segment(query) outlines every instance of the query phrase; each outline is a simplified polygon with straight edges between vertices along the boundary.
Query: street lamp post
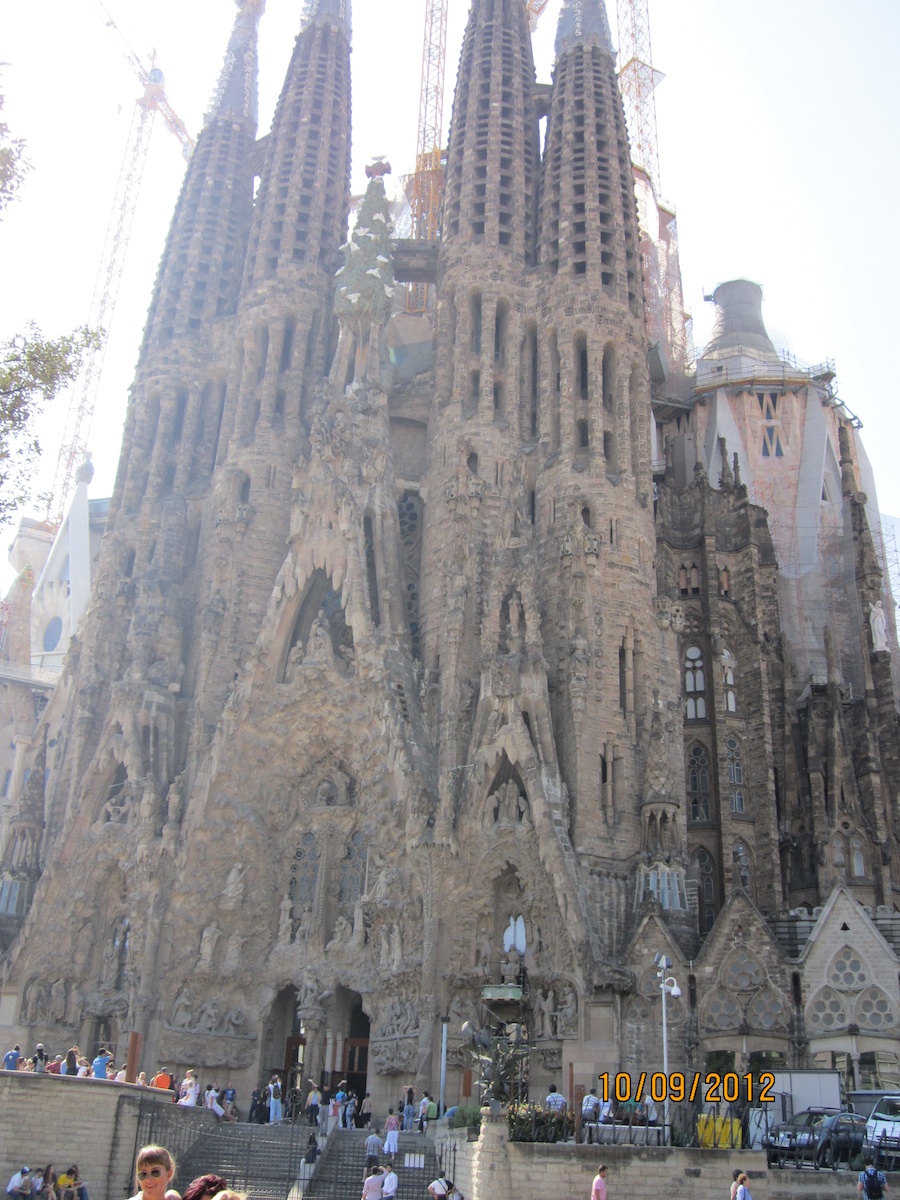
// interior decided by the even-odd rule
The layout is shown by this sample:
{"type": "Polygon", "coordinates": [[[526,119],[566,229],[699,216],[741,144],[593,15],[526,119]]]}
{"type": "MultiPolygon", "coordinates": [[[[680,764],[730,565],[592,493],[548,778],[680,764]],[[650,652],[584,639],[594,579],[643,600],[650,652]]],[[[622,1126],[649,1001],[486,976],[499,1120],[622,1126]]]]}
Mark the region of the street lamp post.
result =
{"type": "Polygon", "coordinates": [[[669,1105],[668,1082],[669,1075],[668,1062],[667,1001],[667,995],[671,995],[676,1000],[681,994],[681,990],[673,976],[667,976],[666,972],[672,967],[672,960],[660,952],[654,959],[658,969],[657,974],[660,984],[662,1011],[663,1069],[666,1089],[664,1103],[664,1136],[667,1143],[669,1139],[669,1105]]]}

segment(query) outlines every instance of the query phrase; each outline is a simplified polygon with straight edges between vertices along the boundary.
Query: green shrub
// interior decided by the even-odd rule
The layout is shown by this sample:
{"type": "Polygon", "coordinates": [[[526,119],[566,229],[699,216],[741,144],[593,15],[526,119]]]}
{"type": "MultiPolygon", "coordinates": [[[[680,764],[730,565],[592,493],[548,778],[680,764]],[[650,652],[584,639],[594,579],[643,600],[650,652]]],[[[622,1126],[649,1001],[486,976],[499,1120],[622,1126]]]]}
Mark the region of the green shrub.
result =
{"type": "Polygon", "coordinates": [[[455,1112],[449,1121],[449,1128],[456,1128],[473,1126],[480,1127],[481,1119],[481,1110],[479,1106],[474,1104],[469,1104],[465,1105],[458,1105],[455,1112]]]}
{"type": "Polygon", "coordinates": [[[574,1136],[575,1120],[574,1114],[569,1112],[551,1112],[538,1104],[509,1104],[507,1111],[507,1119],[510,1141],[552,1143],[565,1141],[574,1136]]]}

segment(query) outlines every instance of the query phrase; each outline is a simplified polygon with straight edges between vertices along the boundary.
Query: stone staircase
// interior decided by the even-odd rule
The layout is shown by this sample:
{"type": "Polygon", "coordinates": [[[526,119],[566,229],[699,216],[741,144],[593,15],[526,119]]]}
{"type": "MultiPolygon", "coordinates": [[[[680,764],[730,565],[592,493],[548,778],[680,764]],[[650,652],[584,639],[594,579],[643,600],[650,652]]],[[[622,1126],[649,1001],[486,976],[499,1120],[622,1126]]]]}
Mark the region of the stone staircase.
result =
{"type": "MultiPolygon", "coordinates": [[[[360,1200],[364,1175],[366,1130],[336,1130],[330,1138],[312,1176],[303,1189],[304,1200],[360,1200]]],[[[400,1133],[398,1154],[393,1159],[399,1182],[397,1200],[422,1200],[427,1194],[426,1189],[439,1173],[433,1142],[429,1136],[412,1133],[400,1133]]],[[[251,1200],[256,1200],[257,1193],[254,1188],[251,1200]]],[[[386,1161],[382,1155],[381,1165],[386,1161]]]]}
{"type": "Polygon", "coordinates": [[[203,1132],[179,1161],[178,1176],[183,1188],[191,1180],[203,1174],[214,1173],[225,1177],[234,1190],[250,1193],[254,1200],[285,1200],[291,1191],[311,1168],[303,1165],[310,1129],[304,1124],[261,1125],[237,1123],[220,1125],[203,1132]]]}

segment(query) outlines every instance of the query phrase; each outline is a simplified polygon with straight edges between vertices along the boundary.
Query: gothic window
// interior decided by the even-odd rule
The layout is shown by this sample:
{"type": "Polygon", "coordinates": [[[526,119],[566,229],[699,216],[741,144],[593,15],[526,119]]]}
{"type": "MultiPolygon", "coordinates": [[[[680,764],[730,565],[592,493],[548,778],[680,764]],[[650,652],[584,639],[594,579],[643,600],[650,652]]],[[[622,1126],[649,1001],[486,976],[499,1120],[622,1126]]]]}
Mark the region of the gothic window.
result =
{"type": "Polygon", "coordinates": [[[370,608],[373,623],[376,627],[381,624],[381,620],[375,547],[374,521],[372,515],[365,515],[363,522],[364,541],[367,581],[368,585],[370,608]]]}
{"type": "Polygon", "coordinates": [[[2,879],[0,883],[0,916],[7,915],[17,915],[19,911],[20,887],[20,881],[13,879],[2,879]]]}
{"type": "Polygon", "coordinates": [[[696,744],[689,750],[688,763],[688,790],[690,805],[690,821],[710,820],[710,797],[708,759],[707,751],[702,745],[696,744]]]}
{"type": "Polygon", "coordinates": [[[754,997],[747,1010],[748,1023],[753,1030],[764,1030],[787,1029],[789,1019],[786,1005],[783,999],[772,988],[766,988],[754,997]]]}
{"type": "Polygon", "coordinates": [[[833,867],[843,875],[846,865],[845,847],[843,838],[839,835],[835,835],[831,841],[833,867]]]}
{"type": "Polygon", "coordinates": [[[698,880],[698,889],[700,932],[707,932],[712,928],[716,914],[716,895],[714,861],[711,855],[706,850],[701,848],[697,852],[695,859],[695,867],[698,880]]]}
{"type": "Polygon", "coordinates": [[[856,834],[851,840],[852,873],[855,878],[865,878],[866,874],[866,868],[865,859],[863,851],[863,842],[861,837],[856,834]]]}
{"type": "Polygon", "coordinates": [[[708,1029],[731,1030],[736,1028],[742,1023],[743,1015],[741,1005],[735,996],[719,988],[714,994],[706,1006],[703,1017],[703,1023],[708,1029]]]}
{"type": "Polygon", "coordinates": [[[736,712],[736,687],[735,683],[736,663],[733,654],[727,648],[722,651],[721,661],[725,708],[727,712],[736,712]]]}
{"type": "Polygon", "coordinates": [[[730,798],[730,808],[733,813],[742,814],[746,811],[741,747],[736,738],[730,736],[726,741],[727,767],[730,798]]]}
{"type": "Polygon", "coordinates": [[[746,844],[742,841],[736,841],[733,847],[734,884],[749,892],[751,888],[751,880],[750,859],[746,844]]]}
{"type": "Polygon", "coordinates": [[[857,1000],[856,1013],[857,1023],[861,1026],[873,1029],[882,1029],[896,1025],[896,1020],[891,1003],[887,995],[875,986],[867,988],[857,1000]]]}
{"type": "Polygon", "coordinates": [[[340,866],[340,874],[338,900],[342,904],[355,902],[362,893],[367,857],[367,840],[360,831],[352,835],[347,845],[345,855],[340,866]]]}
{"type": "Polygon", "coordinates": [[[848,1024],[849,1018],[843,998],[830,987],[824,987],[816,994],[807,1011],[807,1024],[812,1027],[817,1027],[824,1030],[833,1030],[841,1028],[848,1024]]]}
{"type": "Polygon", "coordinates": [[[320,859],[320,851],[316,843],[315,835],[310,832],[304,835],[294,853],[290,875],[289,894],[295,905],[295,912],[305,907],[312,908],[315,899],[320,859]]]}
{"type": "Polygon", "coordinates": [[[513,946],[519,954],[524,954],[526,950],[526,935],[524,917],[520,915],[516,917],[510,916],[508,924],[503,936],[503,949],[507,954],[513,946]]]}
{"type": "Polygon", "coordinates": [[[401,544],[403,559],[404,598],[413,656],[420,658],[420,634],[419,609],[423,519],[423,502],[415,492],[403,492],[398,508],[401,544]]]}
{"type": "Polygon", "coordinates": [[[772,426],[766,426],[763,431],[762,456],[766,458],[773,457],[783,457],[783,450],[780,437],[776,428],[772,426]]]}
{"type": "Polygon", "coordinates": [[[737,990],[750,990],[762,987],[765,982],[765,970],[761,963],[752,955],[743,949],[737,949],[728,958],[723,968],[721,978],[724,985],[737,990]]]}
{"type": "Polygon", "coordinates": [[[114,971],[112,985],[115,990],[122,990],[125,986],[129,952],[130,932],[130,921],[126,916],[115,922],[112,932],[109,950],[109,956],[114,965],[114,971]]]}
{"type": "Polygon", "coordinates": [[[828,982],[834,986],[845,989],[851,989],[863,987],[869,980],[868,972],[859,954],[848,945],[844,945],[834,958],[828,972],[828,982]]]}
{"type": "Polygon", "coordinates": [[[702,650],[696,646],[689,646],[685,653],[684,669],[686,700],[686,717],[689,721],[693,719],[701,720],[706,718],[705,682],[705,674],[702,650]]]}

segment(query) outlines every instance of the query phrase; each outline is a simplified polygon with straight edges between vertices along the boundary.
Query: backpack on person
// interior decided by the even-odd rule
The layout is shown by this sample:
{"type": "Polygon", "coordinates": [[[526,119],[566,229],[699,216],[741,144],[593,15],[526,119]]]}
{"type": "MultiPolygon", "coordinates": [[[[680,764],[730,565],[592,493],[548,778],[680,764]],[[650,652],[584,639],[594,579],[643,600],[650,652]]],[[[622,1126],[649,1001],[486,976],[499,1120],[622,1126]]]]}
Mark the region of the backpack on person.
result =
{"type": "Polygon", "coordinates": [[[276,1082],[273,1086],[272,1091],[272,1098],[276,1100],[281,1100],[281,1089],[280,1084],[276,1082]]]}
{"type": "Polygon", "coordinates": [[[874,1167],[867,1167],[864,1172],[863,1176],[864,1194],[867,1200],[882,1200],[884,1193],[884,1178],[881,1172],[877,1171],[874,1167]]]}

